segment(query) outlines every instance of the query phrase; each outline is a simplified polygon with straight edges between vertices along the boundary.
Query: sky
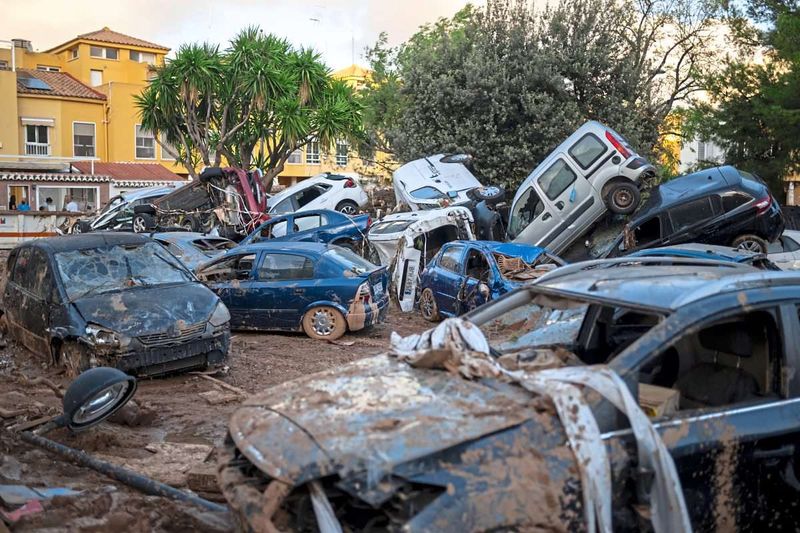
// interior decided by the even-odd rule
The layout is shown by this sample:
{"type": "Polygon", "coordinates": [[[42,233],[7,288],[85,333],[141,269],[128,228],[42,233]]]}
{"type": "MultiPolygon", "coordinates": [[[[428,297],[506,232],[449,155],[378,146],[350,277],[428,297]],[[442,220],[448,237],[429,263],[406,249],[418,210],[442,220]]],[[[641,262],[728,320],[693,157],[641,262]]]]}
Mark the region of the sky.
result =
{"type": "MultiPolygon", "coordinates": [[[[207,41],[224,44],[242,28],[257,23],[264,31],[284,36],[297,46],[311,46],[320,52],[330,68],[337,69],[356,63],[365,64],[363,57],[364,48],[373,45],[381,31],[387,31],[392,45],[403,42],[414,33],[419,26],[453,14],[466,4],[468,0],[296,0],[292,2],[273,0],[0,0],[0,40],[19,38],[31,40],[35,50],[43,51],[81,34],[97,30],[107,26],[113,30],[175,49],[182,43],[207,41]]],[[[473,0],[473,4],[483,4],[482,0],[473,0]]]]}

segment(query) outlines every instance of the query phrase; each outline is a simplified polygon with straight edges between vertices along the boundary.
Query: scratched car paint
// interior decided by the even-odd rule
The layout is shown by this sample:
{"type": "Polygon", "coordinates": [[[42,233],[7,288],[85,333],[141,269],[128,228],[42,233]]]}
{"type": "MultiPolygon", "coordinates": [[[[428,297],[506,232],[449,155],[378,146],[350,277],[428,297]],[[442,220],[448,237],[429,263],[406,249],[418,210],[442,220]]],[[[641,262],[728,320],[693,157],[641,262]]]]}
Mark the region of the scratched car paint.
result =
{"type": "MultiPolygon", "coordinates": [[[[599,261],[565,266],[465,316],[483,330],[496,354],[524,368],[544,360],[556,365],[607,363],[636,394],[646,385],[679,394],[679,404],[652,420],[676,464],[695,531],[793,529],[797,521],[798,457],[793,444],[800,435],[800,382],[794,373],[800,360],[800,342],[783,340],[779,332],[799,336],[800,277],[793,273],[761,271],[735,263],[685,258],[636,258],[599,261]]],[[[309,496],[312,484],[320,487],[344,530],[385,531],[585,530],[580,479],[563,429],[550,404],[533,398],[520,387],[486,378],[468,380],[445,371],[413,368],[384,354],[274,387],[246,401],[231,417],[227,439],[220,451],[220,483],[224,494],[245,528],[311,531],[318,527],[309,496]]],[[[609,404],[587,397],[609,452],[615,531],[649,530],[651,473],[637,469],[637,451],[629,428],[609,404]]]]}

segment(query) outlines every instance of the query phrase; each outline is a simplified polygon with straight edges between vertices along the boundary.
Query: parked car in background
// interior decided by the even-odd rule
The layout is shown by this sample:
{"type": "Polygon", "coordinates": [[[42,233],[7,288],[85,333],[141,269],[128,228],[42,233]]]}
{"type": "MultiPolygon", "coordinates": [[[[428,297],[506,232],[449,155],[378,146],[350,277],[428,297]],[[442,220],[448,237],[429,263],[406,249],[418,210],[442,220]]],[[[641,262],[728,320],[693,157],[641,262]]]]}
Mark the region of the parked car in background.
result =
{"type": "Polygon", "coordinates": [[[619,255],[642,249],[693,242],[734,247],[767,254],[769,243],[778,239],[784,230],[784,220],[779,206],[767,187],[755,176],[730,166],[721,166],[707,169],[671,180],[653,189],[647,203],[610,247],[608,254],[612,256],[619,255]]]}
{"type": "Polygon", "coordinates": [[[608,210],[617,214],[632,214],[638,206],[640,199],[639,183],[643,176],[654,175],[655,169],[649,162],[638,155],[622,136],[598,122],[590,121],[582,126],[562,143],[529,175],[519,188],[512,203],[507,229],[508,239],[519,243],[545,247],[557,255],[588,231],[608,210]]]}
{"type": "Polygon", "coordinates": [[[235,247],[236,243],[226,238],[202,233],[177,231],[156,233],[150,236],[164,246],[184,264],[188,269],[193,271],[199,266],[235,247]]]}
{"type": "MultiPolygon", "coordinates": [[[[219,457],[220,488],[244,527],[310,530],[337,521],[342,530],[471,531],[586,531],[586,516],[599,507],[586,509],[580,465],[557,411],[518,384],[500,383],[496,376],[482,377],[478,365],[469,368],[470,378],[461,377],[457,361],[449,371],[415,367],[385,353],[273,387],[249,399],[233,413],[219,457]],[[311,501],[328,501],[332,511],[315,513],[311,501]]],[[[568,265],[477,309],[464,317],[482,330],[494,355],[520,366],[519,373],[549,365],[578,366],[605,363],[641,402],[647,389],[671,400],[650,420],[672,458],[693,531],[746,529],[792,531],[796,526],[798,419],[800,415],[800,378],[793,371],[800,363],[800,278],[796,273],[761,271],[736,263],[689,259],[664,264],[662,258],[641,258],[639,265],[621,258],[568,265]]],[[[630,421],[599,394],[585,394],[583,400],[594,418],[605,450],[611,489],[606,495],[614,531],[652,530],[657,498],[660,513],[670,513],[655,486],[653,465],[659,452],[637,444],[630,421]]]]}
{"type": "Polygon", "coordinates": [[[99,232],[82,235],[66,236],[27,241],[10,252],[7,265],[8,278],[4,290],[5,308],[2,315],[10,336],[52,364],[65,366],[75,375],[92,366],[111,366],[138,376],[159,374],[220,363],[227,356],[230,334],[228,310],[218,297],[205,286],[161,245],[140,234],[99,232]]]}
{"type": "Polygon", "coordinates": [[[311,210],[279,216],[275,216],[260,226],[241,242],[242,245],[265,241],[289,241],[330,243],[348,248],[354,251],[360,251],[366,234],[371,224],[371,217],[367,214],[348,216],[340,211],[326,210],[311,210]]]}
{"type": "Polygon", "coordinates": [[[105,230],[131,231],[135,207],[149,203],[176,190],[175,186],[169,187],[159,186],[136,190],[118,195],[110,199],[103,209],[93,218],[86,220],[77,220],[71,227],[69,232],[74,234],[105,230]]]}
{"type": "Polygon", "coordinates": [[[268,199],[268,213],[273,216],[302,211],[324,209],[336,210],[348,215],[354,215],[370,201],[360,184],[356,174],[345,174],[323,173],[304,180],[276,194],[268,199]]]}
{"type": "Polygon", "coordinates": [[[184,187],[169,194],[134,208],[133,231],[139,233],[168,230],[177,227],[191,231],[208,233],[215,232],[224,237],[240,240],[269,217],[264,212],[268,203],[263,188],[261,170],[247,171],[231,167],[224,168],[210,167],[202,171],[199,178],[184,187]]]}
{"type": "Polygon", "coordinates": [[[792,230],[785,230],[781,236],[773,242],[768,245],[767,253],[769,259],[783,269],[791,270],[800,268],[800,231],[792,230]]]}
{"type": "Polygon", "coordinates": [[[232,315],[231,325],[233,329],[250,330],[304,331],[311,338],[323,340],[336,340],[348,331],[356,331],[383,321],[388,307],[388,274],[385,267],[375,266],[347,249],[339,246],[317,243],[274,242],[265,241],[234,248],[223,256],[200,268],[197,274],[227,305],[232,315]]]}
{"type": "Polygon", "coordinates": [[[749,265],[762,270],[782,270],[765,254],[736,248],[714,245],[691,243],[678,245],[639,250],[626,257],[665,257],[707,259],[730,262],[749,265]]]}
{"type": "Polygon", "coordinates": [[[422,273],[419,285],[420,292],[419,305],[422,316],[428,321],[437,321],[446,317],[458,316],[502,295],[515,288],[531,281],[564,264],[561,259],[548,253],[545,249],[533,246],[491,241],[454,241],[444,245],[436,255],[427,265],[422,273]]]}

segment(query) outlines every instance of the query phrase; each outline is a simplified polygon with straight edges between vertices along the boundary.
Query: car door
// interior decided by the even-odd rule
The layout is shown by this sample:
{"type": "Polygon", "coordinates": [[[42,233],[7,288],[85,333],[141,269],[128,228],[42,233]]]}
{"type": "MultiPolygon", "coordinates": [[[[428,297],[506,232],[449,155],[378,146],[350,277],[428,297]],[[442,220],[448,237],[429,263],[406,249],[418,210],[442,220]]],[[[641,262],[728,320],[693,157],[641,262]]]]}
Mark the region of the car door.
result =
{"type": "Polygon", "coordinates": [[[282,253],[264,252],[260,254],[256,278],[252,289],[264,298],[259,299],[259,314],[269,322],[269,329],[282,329],[295,330],[299,329],[304,309],[316,299],[314,274],[315,266],[314,260],[300,253],[282,253]]]}
{"type": "Polygon", "coordinates": [[[8,322],[16,338],[27,348],[33,352],[44,357],[50,357],[50,340],[47,334],[50,328],[50,314],[49,295],[52,291],[53,277],[49,267],[47,255],[41,250],[31,247],[25,247],[18,252],[6,291],[5,302],[14,304],[6,307],[8,322]]]}
{"type": "Polygon", "coordinates": [[[582,216],[598,204],[595,192],[591,185],[579,170],[565,157],[560,156],[536,179],[536,184],[539,189],[553,209],[553,217],[556,221],[542,238],[538,245],[551,249],[554,253],[558,253],[562,248],[570,244],[577,236],[578,230],[583,224],[582,216]]]}
{"type": "Polygon", "coordinates": [[[687,242],[699,242],[725,245],[729,244],[725,227],[728,221],[721,214],[721,204],[718,196],[714,195],[697,199],[674,206],[668,212],[668,216],[671,223],[671,232],[666,238],[667,244],[679,244],[687,242]]]}
{"type": "Polygon", "coordinates": [[[450,314],[457,314],[459,309],[458,301],[459,295],[463,288],[465,280],[463,258],[465,254],[466,247],[460,244],[443,245],[436,267],[436,275],[431,287],[434,293],[440,311],[450,314]]]}
{"type": "Polygon", "coordinates": [[[259,329],[262,319],[255,311],[260,307],[269,308],[269,302],[265,302],[260,296],[252,291],[253,286],[256,255],[250,251],[228,255],[203,267],[197,274],[198,278],[214,291],[228,308],[231,315],[231,327],[235,329],[259,329]]]}
{"type": "Polygon", "coordinates": [[[531,183],[514,204],[510,218],[507,232],[510,241],[534,245],[539,245],[544,239],[558,224],[559,218],[553,216],[553,209],[544,202],[537,189],[531,183]]]}

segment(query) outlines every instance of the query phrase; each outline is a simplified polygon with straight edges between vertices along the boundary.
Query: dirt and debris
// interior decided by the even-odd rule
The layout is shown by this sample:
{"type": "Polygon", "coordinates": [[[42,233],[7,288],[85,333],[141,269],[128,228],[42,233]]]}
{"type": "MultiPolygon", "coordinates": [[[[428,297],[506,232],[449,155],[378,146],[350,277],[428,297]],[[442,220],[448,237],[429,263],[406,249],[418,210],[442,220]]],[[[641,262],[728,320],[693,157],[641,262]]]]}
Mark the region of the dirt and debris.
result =
{"type": "MultiPolygon", "coordinates": [[[[301,334],[235,333],[228,360],[229,372],[213,376],[186,374],[140,381],[135,401],[115,418],[83,433],[72,434],[60,429],[47,434],[53,440],[71,446],[185,489],[187,485],[203,497],[219,499],[218,489],[200,471],[215,461],[207,455],[224,439],[228,418],[245,397],[277,384],[377,353],[388,345],[388,338],[393,329],[403,335],[425,330],[428,326],[421,317],[404,315],[393,309],[385,323],[370,329],[348,334],[338,343],[328,343],[323,350],[318,343],[301,334]]],[[[147,496],[85,468],[73,465],[19,440],[8,428],[30,426],[34,420],[46,420],[61,413],[61,400],[55,392],[64,390],[70,380],[63,369],[44,366],[43,360],[10,341],[0,352],[0,483],[33,487],[65,487],[81,492],[80,497],[55,497],[42,503],[42,510],[20,518],[11,528],[15,531],[185,531],[189,530],[228,531],[234,529],[230,519],[164,498],[147,496]]],[[[0,265],[5,266],[6,253],[0,253],[0,265]]],[[[0,271],[0,286],[6,274],[0,271]]]]}

